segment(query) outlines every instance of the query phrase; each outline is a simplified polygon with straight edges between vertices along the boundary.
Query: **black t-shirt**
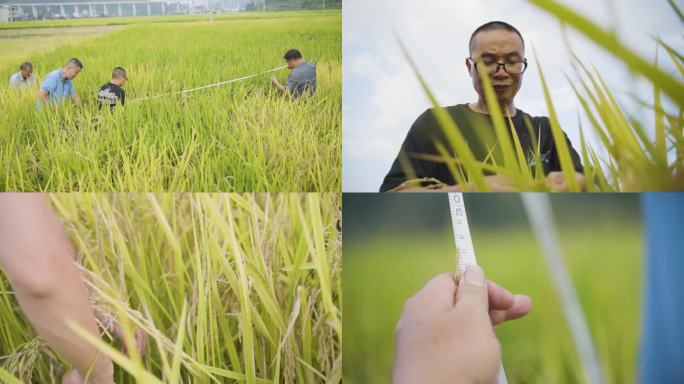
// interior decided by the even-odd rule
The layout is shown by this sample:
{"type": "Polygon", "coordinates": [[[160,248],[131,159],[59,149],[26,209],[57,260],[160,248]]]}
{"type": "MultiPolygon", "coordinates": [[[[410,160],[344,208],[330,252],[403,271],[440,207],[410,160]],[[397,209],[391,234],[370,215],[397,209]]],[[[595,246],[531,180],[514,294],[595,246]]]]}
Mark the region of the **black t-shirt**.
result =
{"type": "MultiPolygon", "coordinates": [[[[455,157],[454,151],[450,146],[445,134],[434,116],[432,109],[428,109],[416,119],[402,145],[399,154],[394,161],[380,188],[381,193],[390,190],[400,185],[407,180],[406,175],[400,161],[402,153],[409,162],[417,178],[434,178],[449,185],[455,185],[456,181],[446,164],[418,157],[422,155],[435,155],[441,157],[434,143],[440,143],[455,157]]],[[[477,160],[483,161],[492,155],[499,165],[502,154],[497,148],[496,136],[490,116],[471,110],[466,103],[445,108],[458,127],[477,160]]],[[[538,142],[531,139],[526,119],[531,125],[535,140],[539,141],[539,154],[545,174],[561,170],[560,164],[548,117],[533,117],[517,108],[515,116],[511,119],[523,150],[528,159],[528,164],[534,169],[534,153],[538,142]]],[[[566,139],[576,171],[583,172],[583,168],[578,154],[573,148],[566,134],[566,139]]],[[[506,119],[506,123],[510,133],[510,125],[506,119]]]]}
{"type": "Polygon", "coordinates": [[[98,92],[98,101],[100,104],[100,109],[103,105],[109,106],[112,111],[118,102],[123,106],[125,103],[125,91],[120,87],[110,82],[101,87],[98,92]]]}

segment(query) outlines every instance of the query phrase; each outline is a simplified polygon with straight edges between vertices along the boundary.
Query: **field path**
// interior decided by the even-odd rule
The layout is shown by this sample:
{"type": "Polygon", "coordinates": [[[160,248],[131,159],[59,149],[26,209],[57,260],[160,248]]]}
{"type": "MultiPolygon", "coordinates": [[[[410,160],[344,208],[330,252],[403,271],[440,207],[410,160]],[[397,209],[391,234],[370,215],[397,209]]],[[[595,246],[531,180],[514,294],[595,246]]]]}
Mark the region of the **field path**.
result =
{"type": "Polygon", "coordinates": [[[117,25],[115,26],[95,26],[73,27],[35,28],[13,29],[0,29],[0,50],[3,54],[0,60],[0,70],[6,66],[18,66],[21,62],[25,61],[27,56],[37,52],[45,53],[50,52],[64,45],[77,43],[92,37],[98,36],[116,31],[128,27],[128,25],[117,25]]]}

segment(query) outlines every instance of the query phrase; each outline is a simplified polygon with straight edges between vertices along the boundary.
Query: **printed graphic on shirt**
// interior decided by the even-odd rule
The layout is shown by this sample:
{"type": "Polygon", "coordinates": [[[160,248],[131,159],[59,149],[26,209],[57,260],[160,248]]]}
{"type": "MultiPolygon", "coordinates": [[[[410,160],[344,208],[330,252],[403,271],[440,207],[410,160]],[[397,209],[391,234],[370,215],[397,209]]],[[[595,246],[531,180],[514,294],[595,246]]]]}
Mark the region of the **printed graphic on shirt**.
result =
{"type": "Polygon", "coordinates": [[[101,106],[109,106],[112,111],[118,102],[122,107],[125,103],[125,93],[122,88],[112,83],[109,83],[102,86],[98,92],[98,101],[101,106]]]}

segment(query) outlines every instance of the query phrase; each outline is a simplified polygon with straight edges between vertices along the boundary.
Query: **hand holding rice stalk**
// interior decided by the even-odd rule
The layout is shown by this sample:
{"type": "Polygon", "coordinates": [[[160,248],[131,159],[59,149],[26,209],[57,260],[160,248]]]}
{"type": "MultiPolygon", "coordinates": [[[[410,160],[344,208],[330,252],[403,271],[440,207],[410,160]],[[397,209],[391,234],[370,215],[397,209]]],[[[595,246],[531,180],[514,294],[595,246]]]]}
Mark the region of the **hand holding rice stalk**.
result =
{"type": "MultiPolygon", "coordinates": [[[[70,328],[117,366],[114,379],[116,383],[200,382],[291,383],[300,378],[306,382],[340,382],[342,373],[341,334],[341,240],[337,225],[340,219],[340,196],[333,194],[100,194],[51,195],[51,201],[78,252],[78,267],[90,294],[91,305],[100,315],[103,339],[71,321],[70,328]],[[121,335],[123,352],[106,341],[107,330],[121,335]],[[149,337],[149,347],[143,356],[139,329],[149,337]]],[[[23,317],[17,316],[16,303],[11,295],[0,296],[0,357],[0,379],[11,382],[15,376],[25,382],[48,382],[67,373],[69,369],[43,342],[37,342],[31,327],[23,317]]],[[[3,276],[0,287],[7,283],[3,276]]]]}

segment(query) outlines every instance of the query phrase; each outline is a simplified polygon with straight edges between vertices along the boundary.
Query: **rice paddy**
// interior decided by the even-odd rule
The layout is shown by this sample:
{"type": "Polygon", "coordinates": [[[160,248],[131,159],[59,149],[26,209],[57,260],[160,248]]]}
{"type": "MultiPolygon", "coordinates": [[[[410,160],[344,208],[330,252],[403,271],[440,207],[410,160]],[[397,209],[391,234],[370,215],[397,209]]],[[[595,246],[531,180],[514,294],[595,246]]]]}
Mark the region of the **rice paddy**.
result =
{"type": "MultiPolygon", "coordinates": [[[[341,378],[341,275],[340,196],[332,193],[313,194],[58,194],[49,196],[78,252],[77,263],[92,293],[90,298],[93,307],[117,318],[129,336],[137,326],[150,336],[145,357],[123,355],[109,345],[109,336],[105,333],[102,340],[92,339],[93,344],[116,362],[115,383],[222,383],[226,382],[273,383],[339,382],[341,378]]],[[[62,376],[69,368],[37,337],[19,309],[7,280],[0,273],[0,381],[34,383],[60,383],[62,376]]]]}
{"type": "MultiPolygon", "coordinates": [[[[17,63],[1,63],[0,77],[7,78],[16,71],[21,61],[31,61],[39,81],[49,72],[62,66],[68,58],[79,57],[85,69],[73,81],[83,105],[77,108],[67,101],[60,109],[35,111],[36,88],[19,93],[8,91],[6,81],[0,84],[0,144],[0,191],[104,191],[291,192],[340,191],[341,184],[341,11],[222,16],[210,21],[200,18],[156,18],[149,22],[138,22],[106,34],[40,51],[30,52],[17,63]],[[298,48],[307,60],[317,64],[318,90],[313,98],[293,101],[280,96],[270,82],[270,72],[242,81],[180,95],[166,96],[137,102],[133,100],[170,93],[259,73],[284,65],[281,55],[290,48],[298,48]],[[126,107],[110,114],[100,110],[96,102],[97,89],[108,81],[115,66],[124,67],[128,73],[126,107]]],[[[284,84],[289,72],[285,68],[272,73],[284,84]]],[[[0,50],[9,49],[10,42],[0,40],[0,50]]],[[[45,27],[39,21],[21,26],[45,27]]],[[[89,25],[96,21],[82,21],[89,25]]]]}

